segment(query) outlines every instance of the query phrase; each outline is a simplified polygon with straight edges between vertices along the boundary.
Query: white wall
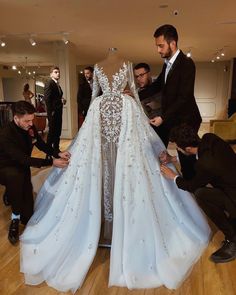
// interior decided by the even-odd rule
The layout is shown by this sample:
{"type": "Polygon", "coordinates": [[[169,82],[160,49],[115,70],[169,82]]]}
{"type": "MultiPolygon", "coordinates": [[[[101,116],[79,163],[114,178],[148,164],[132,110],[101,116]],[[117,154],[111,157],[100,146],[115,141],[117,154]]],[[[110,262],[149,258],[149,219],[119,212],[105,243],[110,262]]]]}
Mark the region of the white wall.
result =
{"type": "Polygon", "coordinates": [[[196,100],[200,110],[201,116],[202,114],[203,121],[207,122],[212,119],[221,118],[227,118],[227,111],[229,95],[228,92],[229,87],[230,67],[230,62],[218,62],[216,63],[200,63],[196,64],[196,73],[195,90],[195,94],[196,100]]]}
{"type": "Polygon", "coordinates": [[[34,93],[35,86],[34,84],[34,80],[26,80],[21,78],[15,77],[6,78],[2,78],[3,87],[3,91],[4,101],[12,101],[23,100],[24,98],[22,94],[23,92],[23,88],[25,83],[29,83],[30,87],[30,90],[34,93]]]}

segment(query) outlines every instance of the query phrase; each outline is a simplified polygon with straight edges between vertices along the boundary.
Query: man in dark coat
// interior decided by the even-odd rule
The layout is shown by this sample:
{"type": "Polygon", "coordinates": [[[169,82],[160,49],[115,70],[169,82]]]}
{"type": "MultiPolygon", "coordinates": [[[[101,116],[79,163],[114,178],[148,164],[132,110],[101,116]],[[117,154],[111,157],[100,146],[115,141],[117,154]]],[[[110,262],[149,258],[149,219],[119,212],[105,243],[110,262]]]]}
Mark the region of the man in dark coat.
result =
{"type": "Polygon", "coordinates": [[[225,240],[221,248],[211,255],[211,260],[217,263],[227,262],[236,258],[236,155],[230,145],[214,134],[208,133],[200,139],[194,129],[186,124],[173,129],[170,136],[170,140],[176,143],[178,149],[187,155],[197,155],[197,161],[195,165],[196,174],[191,180],[187,180],[179,175],[171,169],[166,166],[167,162],[171,161],[171,157],[162,158],[161,172],[166,177],[175,181],[178,188],[194,193],[199,204],[206,214],[225,235],[225,240]]]}
{"type": "MultiPolygon", "coordinates": [[[[169,141],[169,135],[172,128],[183,123],[186,123],[193,127],[197,132],[202,121],[194,95],[195,71],[195,65],[192,59],[187,57],[182,51],[178,49],[178,34],[175,28],[171,25],[163,25],[155,31],[154,36],[158,52],[165,61],[161,72],[157,79],[145,90],[141,93],[146,97],[150,97],[155,93],[161,92],[161,114],[150,120],[150,123],[158,127],[157,131],[164,144],[167,146],[169,141]]],[[[186,158],[183,154],[179,153],[179,157],[181,165],[181,170],[184,176],[189,179],[194,176],[193,164],[196,160],[194,156],[186,158]]]]}
{"type": "Polygon", "coordinates": [[[78,114],[82,114],[83,118],[85,118],[87,114],[89,107],[91,99],[93,86],[93,72],[94,70],[91,66],[84,68],[83,72],[84,76],[82,81],[80,82],[77,96],[78,112],[78,114]]]}
{"type": "Polygon", "coordinates": [[[13,120],[6,126],[0,130],[0,183],[6,187],[4,198],[6,205],[9,203],[11,205],[12,213],[12,219],[8,236],[9,241],[13,244],[17,243],[19,236],[19,222],[25,225],[33,214],[33,192],[32,188],[30,166],[39,167],[51,165],[62,168],[67,167],[70,156],[69,152],[58,152],[44,142],[38,134],[36,129],[33,124],[35,109],[33,105],[25,101],[18,101],[12,105],[13,116],[13,120]],[[31,157],[31,153],[34,145],[40,150],[51,156],[55,158],[44,159],[31,157]]]}
{"type": "Polygon", "coordinates": [[[48,120],[48,129],[47,144],[53,147],[53,149],[59,152],[60,150],[59,146],[61,133],[62,129],[62,119],[63,105],[66,101],[63,97],[63,92],[59,84],[60,74],[59,67],[53,66],[50,70],[50,78],[46,83],[44,89],[44,99],[46,103],[48,120]]]}
{"type": "MultiPolygon", "coordinates": [[[[138,94],[145,113],[149,118],[150,119],[160,115],[161,113],[161,97],[159,93],[156,93],[150,97],[145,95],[146,91],[148,88],[152,83],[152,78],[149,65],[145,63],[139,63],[135,65],[134,70],[134,75],[136,83],[138,87],[138,94]]],[[[154,130],[157,128],[153,125],[154,126],[154,130]]]]}

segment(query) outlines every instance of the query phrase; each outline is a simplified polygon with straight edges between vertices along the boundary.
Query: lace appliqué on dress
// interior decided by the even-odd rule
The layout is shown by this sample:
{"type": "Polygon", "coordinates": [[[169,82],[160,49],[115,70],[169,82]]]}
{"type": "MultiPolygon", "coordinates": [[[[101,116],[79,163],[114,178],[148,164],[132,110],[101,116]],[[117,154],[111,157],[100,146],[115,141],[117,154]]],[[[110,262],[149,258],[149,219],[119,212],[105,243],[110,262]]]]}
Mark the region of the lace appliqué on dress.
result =
{"type": "Polygon", "coordinates": [[[112,87],[110,87],[109,81],[102,68],[101,69],[97,68],[97,73],[99,82],[101,86],[103,93],[103,97],[100,106],[101,117],[101,121],[102,137],[105,141],[110,142],[118,143],[119,135],[120,133],[121,121],[122,103],[123,105],[122,93],[127,83],[127,67],[125,63],[124,63],[123,67],[113,76],[112,87]]]}
{"type": "Polygon", "coordinates": [[[105,223],[104,230],[104,238],[111,238],[112,231],[113,209],[113,200],[114,186],[117,146],[119,140],[121,125],[121,116],[123,105],[123,100],[122,93],[127,83],[127,65],[124,63],[117,73],[112,76],[111,86],[108,78],[101,67],[95,66],[95,73],[103,93],[101,102],[100,103],[101,130],[103,161],[103,192],[104,214],[105,223]]]}

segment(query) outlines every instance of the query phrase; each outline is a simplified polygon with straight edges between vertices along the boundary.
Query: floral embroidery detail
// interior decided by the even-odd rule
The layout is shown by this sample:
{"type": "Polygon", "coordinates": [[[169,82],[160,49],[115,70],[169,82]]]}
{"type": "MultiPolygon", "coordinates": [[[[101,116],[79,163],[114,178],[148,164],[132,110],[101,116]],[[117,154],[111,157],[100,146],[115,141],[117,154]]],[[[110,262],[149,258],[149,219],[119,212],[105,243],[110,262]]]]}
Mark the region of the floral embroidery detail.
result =
{"type": "Polygon", "coordinates": [[[121,117],[123,105],[123,92],[128,80],[127,76],[128,67],[125,62],[119,70],[119,71],[112,76],[112,81],[109,80],[102,68],[95,64],[94,74],[93,99],[95,98],[99,91],[99,84],[103,92],[100,104],[101,126],[102,149],[103,155],[103,192],[104,214],[105,221],[109,223],[113,221],[113,195],[114,189],[115,169],[117,145],[119,141],[121,126],[121,117]]]}
{"type": "Polygon", "coordinates": [[[105,141],[117,143],[119,138],[121,123],[121,115],[123,103],[123,98],[122,93],[127,83],[127,65],[124,63],[122,68],[113,76],[112,87],[110,87],[109,81],[102,68],[96,68],[97,72],[98,80],[101,86],[103,92],[103,96],[102,100],[100,104],[101,117],[101,121],[102,137],[105,141]]]}

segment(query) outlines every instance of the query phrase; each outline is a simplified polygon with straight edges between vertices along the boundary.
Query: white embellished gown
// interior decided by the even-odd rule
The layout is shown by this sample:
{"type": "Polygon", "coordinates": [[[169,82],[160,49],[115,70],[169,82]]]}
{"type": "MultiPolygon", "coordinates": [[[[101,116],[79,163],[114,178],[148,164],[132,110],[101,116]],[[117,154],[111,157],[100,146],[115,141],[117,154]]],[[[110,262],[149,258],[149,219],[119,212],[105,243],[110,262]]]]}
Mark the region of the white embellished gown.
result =
{"type": "Polygon", "coordinates": [[[25,283],[35,285],[44,282],[58,290],[75,292],[82,284],[97,251],[102,219],[105,219],[105,234],[112,234],[109,280],[109,286],[124,286],[130,289],[137,288],[153,288],[163,285],[170,289],[177,288],[186,277],[194,264],[208,244],[210,230],[204,216],[190,194],[177,188],[174,182],[166,179],[160,173],[158,154],[166,148],[151,127],[140,105],[134,85],[131,63],[124,63],[111,79],[107,77],[104,69],[96,65],[94,69],[93,98],[85,122],[70,147],[71,157],[69,166],[65,169],[54,168],[42,186],[35,203],[35,212],[21,237],[21,272],[25,273],[25,283]],[[127,84],[135,94],[135,98],[122,93],[127,84]],[[102,96],[96,96],[100,86],[103,92],[102,96]]]}

